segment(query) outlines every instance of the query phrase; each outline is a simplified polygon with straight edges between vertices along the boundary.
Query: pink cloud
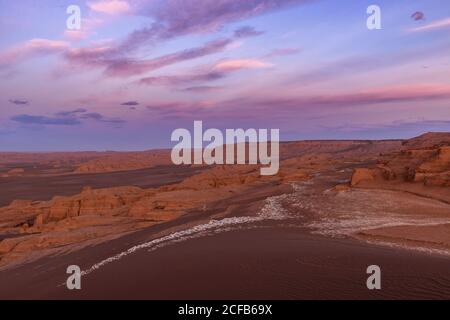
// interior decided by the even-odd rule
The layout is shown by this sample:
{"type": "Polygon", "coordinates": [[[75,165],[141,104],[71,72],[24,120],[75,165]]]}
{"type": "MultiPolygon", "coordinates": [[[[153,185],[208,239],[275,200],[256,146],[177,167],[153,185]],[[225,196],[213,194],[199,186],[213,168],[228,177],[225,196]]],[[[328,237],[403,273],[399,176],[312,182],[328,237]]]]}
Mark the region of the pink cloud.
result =
{"type": "Polygon", "coordinates": [[[127,1],[117,0],[108,0],[104,1],[89,2],[88,7],[92,10],[98,12],[111,15],[119,15],[128,13],[131,9],[129,4],[127,1]]]}
{"type": "Polygon", "coordinates": [[[65,30],[64,35],[65,38],[71,41],[79,41],[87,38],[93,34],[94,34],[95,29],[96,29],[105,23],[105,20],[97,18],[85,18],[87,19],[82,19],[81,25],[81,29],[79,30],[65,30]]]}
{"type": "Polygon", "coordinates": [[[226,49],[234,40],[225,38],[208,42],[201,46],[183,50],[169,54],[164,55],[151,59],[141,60],[122,56],[122,52],[117,50],[117,47],[109,45],[100,45],[82,48],[75,48],[66,52],[65,57],[69,63],[82,67],[95,67],[104,68],[105,74],[112,77],[126,77],[138,75],[159,69],[168,66],[186,61],[195,59],[220,52],[226,49]]]}
{"type": "Polygon", "coordinates": [[[185,61],[191,60],[220,52],[226,49],[229,44],[233,41],[229,39],[218,39],[220,40],[211,41],[202,46],[184,50],[170,54],[164,55],[153,59],[145,60],[119,59],[111,61],[107,61],[107,65],[106,74],[113,76],[131,76],[141,74],[159,69],[171,65],[185,61]]]}
{"type": "Polygon", "coordinates": [[[77,41],[82,40],[88,38],[89,34],[86,30],[65,30],[64,33],[64,38],[65,38],[71,41],[77,41]]]}
{"type": "Polygon", "coordinates": [[[363,90],[358,92],[335,94],[314,95],[308,96],[265,99],[261,101],[254,101],[250,103],[256,106],[267,107],[292,108],[318,106],[345,107],[348,106],[358,106],[376,104],[424,101],[450,99],[450,86],[438,84],[418,84],[416,85],[410,85],[386,87],[363,90]]]}
{"type": "Polygon", "coordinates": [[[39,56],[55,54],[60,53],[66,50],[70,47],[69,43],[64,41],[56,41],[45,39],[33,39],[23,43],[5,50],[3,53],[0,53],[0,66],[6,66],[31,58],[39,56]]]}
{"type": "Polygon", "coordinates": [[[215,69],[219,71],[223,71],[227,72],[232,71],[244,69],[255,69],[268,68],[274,66],[271,64],[260,60],[252,59],[238,59],[236,60],[228,60],[222,61],[216,64],[214,68],[215,69]]]}
{"type": "Polygon", "coordinates": [[[161,103],[148,107],[155,115],[164,118],[190,119],[194,117],[205,119],[235,119],[237,113],[240,119],[247,118],[255,120],[265,120],[269,114],[272,120],[290,118],[294,119],[300,115],[304,116],[309,112],[314,112],[321,109],[329,111],[347,107],[362,107],[376,105],[384,105],[394,108],[396,103],[409,103],[423,101],[430,101],[450,99],[450,86],[438,84],[416,84],[418,85],[377,88],[348,93],[298,96],[285,96],[280,92],[269,92],[270,96],[260,97],[262,95],[244,96],[229,100],[206,104],[198,103],[173,102],[161,103]]]}
{"type": "Polygon", "coordinates": [[[450,18],[446,18],[446,19],[435,21],[420,27],[417,27],[409,30],[412,32],[423,32],[427,31],[438,30],[448,28],[450,28],[450,18]]]}
{"type": "Polygon", "coordinates": [[[109,56],[112,49],[110,46],[92,46],[94,47],[78,48],[73,48],[66,52],[65,57],[71,62],[73,62],[78,65],[84,65],[91,66],[102,65],[105,63],[104,59],[109,56]]]}
{"type": "MultiPolygon", "coordinates": [[[[192,85],[193,83],[204,82],[209,82],[219,80],[224,78],[229,74],[246,69],[254,69],[267,68],[272,66],[271,64],[255,59],[243,59],[241,60],[223,60],[211,66],[203,67],[195,72],[190,74],[184,74],[168,76],[163,76],[147,77],[143,78],[137,82],[138,84],[147,85],[167,86],[188,85],[192,85]]],[[[198,92],[203,90],[206,91],[210,89],[205,86],[193,87],[192,90],[188,90],[186,91],[198,92]]],[[[213,90],[216,90],[215,86],[213,90]]]]}
{"type": "MultiPolygon", "coordinates": [[[[137,1],[133,3],[133,12],[137,12],[150,19],[149,26],[132,32],[121,42],[102,53],[101,57],[92,57],[91,55],[75,54],[76,62],[81,65],[84,56],[84,65],[104,67],[107,75],[112,76],[129,76],[141,74],[151,71],[176,63],[193,59],[218,52],[229,48],[237,43],[233,37],[209,42],[203,46],[184,50],[179,52],[147,60],[133,58],[133,54],[140,48],[149,44],[153,44],[157,41],[171,39],[189,34],[215,31],[229,23],[295,6],[307,3],[315,0],[249,0],[245,1],[227,0],[154,0],[150,1],[137,1]]],[[[128,2],[116,0],[90,2],[89,5],[92,10],[105,13],[123,13],[131,9],[128,2]]],[[[240,29],[241,34],[246,36],[259,34],[259,32],[250,27],[240,29]]],[[[69,61],[74,55],[68,54],[69,61]]],[[[74,38],[83,34],[73,34],[74,38]]],[[[236,66],[237,69],[245,66],[236,66]]],[[[87,52],[92,49],[86,48],[87,52]]]]}

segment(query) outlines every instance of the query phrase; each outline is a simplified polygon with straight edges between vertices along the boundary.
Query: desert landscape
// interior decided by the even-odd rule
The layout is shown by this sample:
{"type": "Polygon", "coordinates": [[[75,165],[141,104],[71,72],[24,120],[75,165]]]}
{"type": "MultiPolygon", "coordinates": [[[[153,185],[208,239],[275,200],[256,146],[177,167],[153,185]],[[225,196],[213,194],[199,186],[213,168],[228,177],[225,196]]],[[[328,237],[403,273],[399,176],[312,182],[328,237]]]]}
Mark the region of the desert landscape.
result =
{"type": "Polygon", "coordinates": [[[186,318],[188,310],[210,313],[213,307],[235,305],[261,307],[273,304],[274,315],[289,313],[303,315],[303,300],[450,300],[450,1],[438,0],[417,1],[267,0],[0,0],[0,300],[146,300],[145,311],[186,318]]]}
{"type": "Polygon", "coordinates": [[[170,150],[122,153],[0,154],[3,176],[0,181],[2,190],[0,214],[0,297],[9,299],[30,298],[42,299],[49,298],[259,298],[263,299],[302,298],[450,298],[450,133],[428,133],[408,140],[358,141],[302,141],[280,143],[281,162],[279,174],[272,176],[259,176],[258,165],[170,166],[170,150]],[[381,294],[368,292],[365,288],[364,269],[355,272],[355,267],[370,261],[383,266],[389,276],[381,294]],[[83,266],[83,291],[71,292],[62,285],[66,276],[64,268],[73,264],[83,266]],[[182,283],[173,290],[162,289],[162,285],[175,281],[174,277],[182,283]],[[222,289],[212,290],[210,279],[222,289]],[[191,285],[194,278],[197,283],[194,289],[191,285]],[[115,280],[116,274],[127,273],[115,280]]]}

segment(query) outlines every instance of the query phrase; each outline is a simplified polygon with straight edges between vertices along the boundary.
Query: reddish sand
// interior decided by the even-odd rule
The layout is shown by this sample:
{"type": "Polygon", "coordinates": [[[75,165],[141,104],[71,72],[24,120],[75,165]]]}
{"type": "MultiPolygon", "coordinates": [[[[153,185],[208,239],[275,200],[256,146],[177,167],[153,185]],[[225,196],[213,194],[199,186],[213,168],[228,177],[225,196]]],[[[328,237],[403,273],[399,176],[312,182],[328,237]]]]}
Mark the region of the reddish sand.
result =
{"type": "Polygon", "coordinates": [[[308,235],[302,230],[276,227],[272,228],[237,231],[191,240],[151,252],[143,250],[104,267],[82,278],[82,291],[69,291],[62,285],[66,280],[65,267],[70,264],[77,264],[86,268],[93,259],[101,257],[101,252],[115,251],[114,241],[108,247],[88,249],[77,253],[45,260],[18,269],[14,272],[0,273],[0,297],[11,299],[211,299],[450,299],[450,259],[429,256],[416,253],[371,246],[353,240],[335,240],[308,235]],[[382,291],[369,291],[366,286],[366,268],[372,264],[380,265],[382,273],[382,291]]]}

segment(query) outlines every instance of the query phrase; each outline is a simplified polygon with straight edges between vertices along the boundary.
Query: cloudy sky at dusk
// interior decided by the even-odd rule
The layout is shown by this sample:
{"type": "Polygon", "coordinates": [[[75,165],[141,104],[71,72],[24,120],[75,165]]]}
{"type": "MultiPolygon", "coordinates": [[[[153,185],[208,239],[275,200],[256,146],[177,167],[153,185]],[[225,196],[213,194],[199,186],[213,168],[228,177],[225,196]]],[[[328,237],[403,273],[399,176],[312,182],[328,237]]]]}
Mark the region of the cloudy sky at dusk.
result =
{"type": "Polygon", "coordinates": [[[358,139],[407,138],[429,131],[450,131],[450,4],[449,0],[377,1],[307,0],[89,0],[0,0],[0,151],[100,150],[139,150],[171,146],[170,135],[175,128],[192,128],[194,120],[203,120],[205,127],[226,128],[279,128],[282,140],[317,139],[358,139]],[[368,30],[366,9],[371,3],[381,6],[382,30],[368,30]],[[67,30],[68,5],[79,5],[82,18],[80,30],[67,30]]]}

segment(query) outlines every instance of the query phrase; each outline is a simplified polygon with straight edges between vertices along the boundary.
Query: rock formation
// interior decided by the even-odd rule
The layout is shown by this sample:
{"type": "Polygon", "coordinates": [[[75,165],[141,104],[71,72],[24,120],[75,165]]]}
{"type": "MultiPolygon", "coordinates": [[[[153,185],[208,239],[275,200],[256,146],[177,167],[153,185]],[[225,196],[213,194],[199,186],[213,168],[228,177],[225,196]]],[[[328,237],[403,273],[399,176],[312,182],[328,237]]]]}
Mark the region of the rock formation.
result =
{"type": "Polygon", "coordinates": [[[422,136],[404,142],[400,150],[384,154],[379,157],[375,165],[367,168],[361,168],[355,169],[351,181],[351,186],[376,187],[385,187],[414,192],[428,196],[427,188],[445,188],[439,194],[447,194],[450,183],[450,134],[438,133],[429,133],[422,136]]]}

